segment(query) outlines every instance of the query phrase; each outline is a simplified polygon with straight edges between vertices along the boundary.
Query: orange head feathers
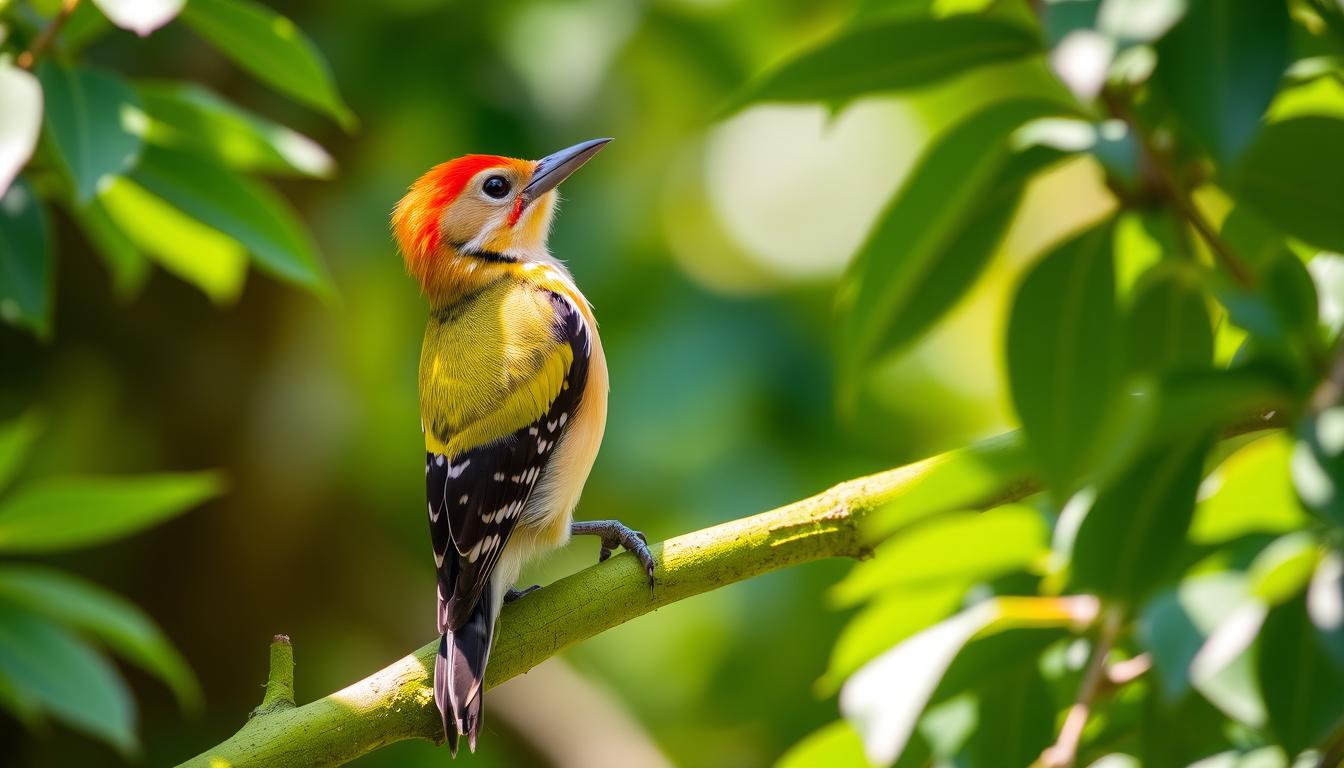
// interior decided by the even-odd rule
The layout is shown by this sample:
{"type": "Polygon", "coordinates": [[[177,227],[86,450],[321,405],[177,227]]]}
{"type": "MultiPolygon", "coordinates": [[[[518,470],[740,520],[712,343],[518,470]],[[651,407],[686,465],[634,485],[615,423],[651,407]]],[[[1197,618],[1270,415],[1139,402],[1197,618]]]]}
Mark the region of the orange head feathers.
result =
{"type": "Polygon", "coordinates": [[[475,272],[474,262],[525,262],[547,258],[546,240],[556,201],[555,187],[602,148],[611,139],[598,139],[582,143],[535,161],[491,155],[467,155],[433,167],[415,182],[393,211],[392,227],[409,271],[429,294],[437,294],[450,287],[443,282],[457,282],[461,271],[475,272]]]}

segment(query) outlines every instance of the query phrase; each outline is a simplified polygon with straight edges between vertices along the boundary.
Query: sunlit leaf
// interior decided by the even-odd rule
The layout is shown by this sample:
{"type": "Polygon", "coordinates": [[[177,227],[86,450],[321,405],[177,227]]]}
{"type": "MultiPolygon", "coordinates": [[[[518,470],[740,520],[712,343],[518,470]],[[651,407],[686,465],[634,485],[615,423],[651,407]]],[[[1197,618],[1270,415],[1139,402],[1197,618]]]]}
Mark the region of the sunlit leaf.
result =
{"type": "Polygon", "coordinates": [[[1101,490],[1082,522],[1073,545],[1071,564],[1071,583],[1078,589],[1122,600],[1136,601],[1171,574],[1171,570],[1185,544],[1186,532],[1193,516],[1196,493],[1200,483],[1207,440],[1192,439],[1168,448],[1159,448],[1145,455],[1101,490]]]}
{"type": "Polygon", "coordinates": [[[0,201],[0,321],[29,328],[42,338],[50,333],[54,272],[51,260],[50,241],[43,207],[30,186],[22,178],[11,185],[0,201]]]}
{"type": "Polygon", "coordinates": [[[192,0],[182,13],[182,19],[223,54],[256,77],[300,102],[327,113],[348,130],[355,126],[357,120],[337,91],[326,62],[313,42],[287,18],[252,0],[192,0]]]}
{"type": "Polygon", "coordinates": [[[1298,430],[1298,440],[1293,452],[1291,463],[1293,480],[1302,503],[1323,518],[1338,526],[1344,526],[1344,488],[1340,487],[1344,479],[1344,406],[1334,406],[1319,413],[1305,417],[1298,430]]]}
{"type": "Polygon", "coordinates": [[[73,727],[106,741],[127,756],[136,749],[135,724],[135,705],[125,685],[109,663],[80,639],[58,625],[5,601],[0,601],[0,678],[5,679],[15,694],[73,727]]]}
{"type": "Polygon", "coordinates": [[[1258,553],[1247,571],[1247,577],[1252,597],[1270,606],[1278,605],[1301,593],[1308,583],[1321,557],[1320,543],[1311,532],[1300,531],[1291,533],[1274,540],[1258,553]]]}
{"type": "Polygon", "coordinates": [[[1247,152],[1233,178],[1233,189],[1239,199],[1252,206],[1273,224],[1289,234],[1322,248],[1344,253],[1344,154],[1321,149],[1344,145],[1344,119],[1313,116],[1289,119],[1266,125],[1247,152]]]}
{"type": "Polygon", "coordinates": [[[7,58],[0,58],[0,198],[4,197],[11,184],[31,156],[39,138],[43,109],[43,96],[40,83],[34,75],[17,67],[7,58]]]}
{"type": "Polygon", "coordinates": [[[1178,268],[1174,264],[1172,268],[1154,270],[1139,286],[1128,314],[1128,342],[1126,346],[1130,370],[1159,375],[1178,370],[1207,368],[1213,361],[1213,332],[1206,295],[1202,288],[1199,276],[1191,270],[1178,268]]]}
{"type": "Polygon", "coordinates": [[[1193,687],[1230,717],[1253,727],[1261,727],[1266,721],[1265,707],[1255,673],[1251,648],[1262,626],[1268,610],[1263,601],[1244,599],[1222,618],[1191,661],[1189,667],[1189,678],[1193,687]]]}
{"type": "Polygon", "coordinates": [[[93,0],[94,4],[118,27],[130,30],[143,37],[171,21],[182,9],[187,0],[93,0]]]}
{"type": "Polygon", "coordinates": [[[323,294],[331,290],[325,269],[319,262],[310,236],[288,203],[266,185],[223,167],[177,150],[149,147],[130,180],[186,214],[242,243],[262,269],[279,278],[323,294]]]}
{"type": "Polygon", "coordinates": [[[1218,544],[1252,533],[1285,533],[1302,527],[1306,518],[1297,502],[1289,470],[1292,440],[1281,433],[1275,432],[1248,444],[1227,457],[1205,481],[1189,535],[1190,540],[1198,544],[1218,544]]]}
{"type": "Polygon", "coordinates": [[[1161,694],[1169,701],[1176,701],[1189,690],[1191,664],[1210,634],[1239,604],[1247,594],[1246,580],[1239,573],[1219,572],[1194,577],[1184,580],[1174,587],[1161,592],[1148,602],[1141,615],[1137,634],[1144,648],[1150,653],[1161,684],[1161,694]]]}
{"type": "Polygon", "coordinates": [[[1191,137],[1202,144],[1220,162],[1231,166],[1250,143],[1288,65],[1289,25],[1287,5],[1280,0],[1249,2],[1242,0],[1190,0],[1185,17],[1157,45],[1159,63],[1154,78],[1167,94],[1167,103],[1191,137]]]}
{"type": "Polygon", "coordinates": [[[962,605],[967,586],[962,582],[954,581],[931,588],[883,595],[854,615],[840,632],[833,645],[827,671],[819,684],[828,693],[838,690],[843,681],[865,664],[900,642],[950,616],[962,605]]]}
{"type": "Polygon", "coordinates": [[[148,143],[186,150],[235,168],[267,173],[296,174],[326,178],[334,172],[334,161],[324,149],[311,139],[284,126],[251,113],[227,101],[202,86],[186,83],[162,82],[136,85],[150,120],[145,138],[148,143]]]}
{"type": "Polygon", "coordinates": [[[114,651],[157,677],[170,686],[184,709],[199,709],[201,697],[200,687],[186,662],[150,618],[132,603],[93,584],[48,567],[25,565],[0,565],[0,598],[57,621],[69,628],[92,634],[114,651]]]}
{"type": "Polygon", "coordinates": [[[219,475],[206,472],[115,477],[85,477],[44,480],[21,488],[0,499],[0,552],[32,553],[62,550],[97,544],[127,536],[180,514],[221,492],[224,486],[219,475]]]}
{"type": "Polygon", "coordinates": [[[841,341],[846,376],[858,378],[860,368],[876,357],[900,349],[918,337],[965,293],[978,277],[1010,222],[1030,175],[1064,155],[1038,147],[1021,154],[1008,141],[1015,128],[1034,118],[1061,111],[1058,106],[1039,100],[1018,100],[992,106],[966,119],[929,148],[881,217],[857,256],[842,288],[840,304],[844,325],[841,341]]]}
{"type": "Polygon", "coordinates": [[[127,179],[118,179],[98,196],[97,205],[106,215],[113,232],[124,236],[133,246],[169,271],[196,286],[217,303],[227,303],[235,299],[241,291],[247,272],[247,250],[234,239],[188,216],[167,202],[127,179]]]}
{"type": "Polygon", "coordinates": [[[0,492],[3,492],[20,468],[41,430],[40,420],[36,413],[31,412],[4,423],[0,423],[0,492]]]}
{"type": "Polygon", "coordinates": [[[1101,428],[1117,394],[1116,376],[1121,349],[1120,320],[1116,305],[1112,251],[1112,227],[1108,224],[1093,229],[1057,247],[1030,270],[1016,292],[1008,327],[1007,356],[1011,393],[1029,445],[1047,479],[1060,498],[1068,497],[1080,479],[1093,470],[1101,428]]]}
{"type": "Polygon", "coordinates": [[[138,97],[126,82],[114,75],[94,70],[68,68],[44,60],[37,70],[46,96],[45,121],[56,152],[73,183],[79,200],[88,201],[105,183],[104,178],[121,174],[133,167],[141,151],[144,120],[138,97]]]}
{"type": "Polygon", "coordinates": [[[874,557],[856,565],[845,579],[835,587],[834,594],[842,603],[851,604],[876,596],[903,590],[930,588],[949,582],[967,585],[1024,568],[1042,559],[1048,552],[1049,532],[1041,514],[1033,508],[1021,505],[1007,505],[984,512],[966,512],[932,519],[880,545],[874,557]]]}
{"type": "Polygon", "coordinates": [[[792,102],[805,101],[840,102],[869,93],[899,90],[929,85],[977,67],[1019,59],[1040,51],[1040,44],[1034,33],[1021,25],[989,17],[960,15],[942,19],[901,16],[878,20],[869,25],[849,29],[793,59],[752,86],[734,103],[739,107],[752,102],[792,102]]]}
{"type": "Polygon", "coordinates": [[[775,764],[775,768],[858,768],[867,768],[871,765],[864,755],[862,741],[852,725],[844,720],[838,720],[811,733],[791,748],[775,764]]]}
{"type": "Polygon", "coordinates": [[[1308,618],[1304,596],[1274,608],[1268,613],[1260,639],[1257,669],[1271,729],[1278,741],[1291,754],[1316,746],[1344,722],[1344,667],[1335,664],[1325,649],[1321,637],[1308,618]]]}

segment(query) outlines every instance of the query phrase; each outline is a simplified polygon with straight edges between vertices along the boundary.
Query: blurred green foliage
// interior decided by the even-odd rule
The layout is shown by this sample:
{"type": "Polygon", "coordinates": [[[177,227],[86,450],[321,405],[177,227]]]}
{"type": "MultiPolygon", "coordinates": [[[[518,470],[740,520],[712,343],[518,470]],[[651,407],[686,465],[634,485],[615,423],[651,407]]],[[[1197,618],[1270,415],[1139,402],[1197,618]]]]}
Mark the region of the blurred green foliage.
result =
{"type": "MultiPolygon", "coordinates": [[[[476,762],[577,764],[589,739],[632,762],[702,765],[1028,765],[1059,738],[1065,712],[1081,697],[1091,704],[1073,763],[1276,765],[1344,749],[1343,405],[1339,334],[1344,315],[1344,12],[1334,0],[794,0],[283,3],[282,15],[248,0],[80,3],[30,62],[62,2],[0,0],[0,305],[0,410],[49,414],[41,440],[22,419],[0,437],[0,475],[15,481],[0,503],[0,702],[34,728],[43,712],[129,753],[138,731],[149,764],[169,764],[230,733],[258,699],[267,638],[286,630],[297,644],[299,699],[329,692],[423,641],[433,628],[419,484],[414,373],[424,311],[389,242],[385,217],[407,183],[432,164],[471,151],[536,157],[592,135],[619,139],[571,182],[551,241],[597,309],[613,373],[610,427],[579,516],[621,518],[657,539],[789,501],[843,479],[959,446],[927,484],[871,515],[875,558],[783,572],[679,604],[595,638],[564,659],[581,674],[528,675],[497,691],[476,762]],[[209,475],[49,479],[221,466],[232,490],[201,513],[50,566],[17,558],[109,538],[197,503],[217,490],[209,475]],[[127,670],[142,716],[99,646],[164,679],[189,711],[198,691],[191,673],[146,616],[92,581],[132,596],[157,617],[200,676],[207,715],[192,719],[127,670]],[[980,512],[987,491],[1028,468],[1041,479],[1020,502],[980,512]],[[1102,663],[1142,674],[1098,684],[1102,663]]],[[[44,738],[0,722],[6,765],[116,761],[95,741],[44,738]]],[[[393,744],[361,765],[432,765],[446,757],[426,744],[393,744]]],[[[541,584],[594,558],[577,544],[524,576],[541,584]]]]}

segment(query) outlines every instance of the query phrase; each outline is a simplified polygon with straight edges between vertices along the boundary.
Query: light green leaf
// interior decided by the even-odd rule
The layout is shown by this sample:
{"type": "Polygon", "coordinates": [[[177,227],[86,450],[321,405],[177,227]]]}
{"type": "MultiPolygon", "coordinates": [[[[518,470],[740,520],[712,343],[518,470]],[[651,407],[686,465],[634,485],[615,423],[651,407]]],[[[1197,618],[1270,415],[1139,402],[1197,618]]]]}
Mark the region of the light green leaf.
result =
{"type": "Polygon", "coordinates": [[[332,289],[325,270],[319,262],[310,236],[287,202],[264,184],[180,151],[148,147],[137,170],[130,177],[131,181],[190,216],[242,243],[262,269],[277,277],[327,296],[332,289]]]}
{"type": "Polygon", "coordinates": [[[70,178],[80,201],[90,200],[105,183],[104,178],[121,174],[135,166],[142,147],[140,135],[144,129],[144,115],[137,96],[127,83],[117,76],[93,70],[67,68],[45,59],[37,69],[46,97],[45,122],[57,155],[70,178]]]}
{"type": "Polygon", "coordinates": [[[166,24],[178,15],[187,0],[93,0],[94,4],[117,26],[134,32],[142,38],[166,24]]]}
{"type": "Polygon", "coordinates": [[[1169,576],[1185,544],[1187,530],[1191,520],[1209,441],[1194,439],[1166,448],[1158,448],[1142,457],[1103,488],[1078,529],[1070,561],[1071,583],[1076,589],[1134,603],[1169,576]]]}
{"type": "Polygon", "coordinates": [[[181,14],[183,20],[224,55],[262,81],[302,103],[333,116],[347,131],[354,128],[358,122],[338,92],[326,62],[313,42],[287,18],[252,0],[192,0],[181,14]]]}
{"type": "Polygon", "coordinates": [[[845,579],[834,588],[834,596],[843,604],[852,604],[877,596],[902,591],[936,587],[950,582],[965,586],[1025,568],[1044,559],[1049,551],[1049,531],[1041,514],[1033,508],[1022,505],[1006,505],[984,512],[966,512],[934,518],[880,545],[874,557],[856,565],[845,579]]]}
{"type": "Polygon", "coordinates": [[[1195,689],[1231,718],[1256,728],[1263,726],[1266,720],[1265,707],[1255,673],[1251,648],[1262,627],[1267,611],[1265,604],[1258,600],[1247,598],[1238,602],[1234,608],[1223,616],[1189,664],[1189,679],[1195,689]]]}
{"type": "Polygon", "coordinates": [[[969,289],[997,246],[1015,212],[1023,190],[1031,175],[1064,155],[1057,151],[1036,147],[1021,153],[1009,144],[1013,131],[1028,120],[1060,111],[1060,107],[1041,100],[1015,100],[992,106],[964,120],[930,147],[890,203],[860,251],[840,291],[844,330],[840,338],[845,377],[856,383],[862,367],[876,357],[896,351],[915,340],[969,289]]]}
{"type": "Polygon", "coordinates": [[[1344,253],[1344,153],[1324,151],[1320,148],[1344,145],[1344,120],[1328,117],[1310,116],[1283,120],[1265,126],[1248,150],[1232,180],[1233,192],[1281,230],[1318,247],[1344,253]]]}
{"type": "Polygon", "coordinates": [[[1220,544],[1251,533],[1285,533],[1301,528],[1306,520],[1295,495],[1289,470],[1292,441],[1287,435],[1276,432],[1243,446],[1226,458],[1209,476],[1201,488],[1201,498],[1188,536],[1193,543],[1207,545],[1220,544]]]}
{"type": "Polygon", "coordinates": [[[1150,652],[1161,683],[1161,692],[1167,701],[1175,702],[1189,690],[1191,665],[1200,649],[1219,624],[1226,619],[1247,595],[1246,579],[1242,575],[1228,572],[1218,572],[1187,578],[1174,587],[1160,592],[1144,607],[1139,621],[1137,634],[1143,648],[1150,652]]]}
{"type": "Polygon", "coordinates": [[[1252,598],[1272,607],[1281,604],[1301,593],[1309,582],[1323,554],[1315,534],[1299,530],[1276,539],[1259,552],[1247,571],[1247,576],[1252,598]]]}
{"type": "Polygon", "coordinates": [[[778,768],[867,768],[871,765],[864,756],[862,742],[858,734],[847,721],[838,720],[810,734],[787,751],[774,766],[778,768]]]}
{"type": "Polygon", "coordinates": [[[1291,460],[1292,474],[1297,493],[1303,504],[1322,518],[1337,526],[1344,526],[1344,488],[1340,487],[1344,479],[1344,406],[1336,405],[1317,414],[1308,414],[1299,425],[1296,445],[1291,460]]]}
{"type": "Polygon", "coordinates": [[[150,120],[145,138],[148,143],[185,150],[234,168],[265,173],[296,174],[326,178],[334,172],[335,162],[324,149],[311,139],[284,126],[249,112],[227,101],[204,87],[189,83],[162,82],[138,84],[137,88],[150,120]]]}
{"type": "Polygon", "coordinates": [[[0,198],[4,197],[12,183],[31,156],[39,138],[42,120],[43,96],[39,81],[29,72],[14,66],[8,57],[0,58],[0,198]]]}
{"type": "Polygon", "coordinates": [[[108,662],[81,640],[58,625],[7,602],[0,601],[0,675],[16,695],[41,710],[49,712],[70,726],[108,742],[127,756],[136,751],[135,705],[123,682],[108,662]]]}
{"type": "Polygon", "coordinates": [[[222,492],[223,480],[217,473],[200,472],[116,477],[83,477],[46,480],[23,487],[0,500],[0,552],[35,553],[65,550],[102,543],[132,534],[180,514],[222,492]]]}
{"type": "Polygon", "coordinates": [[[157,677],[170,686],[183,709],[198,710],[202,699],[199,684],[185,661],[150,618],[132,603],[96,585],[44,566],[26,565],[0,565],[0,598],[56,621],[74,630],[91,633],[113,650],[157,677]]]}
{"type": "Polygon", "coordinates": [[[1128,315],[1128,343],[1126,347],[1130,370],[1158,376],[1183,369],[1202,369],[1211,366],[1213,355],[1213,331],[1206,295],[1202,289],[1200,276],[1186,264],[1175,262],[1165,267],[1152,271],[1139,286],[1128,315]]]}
{"type": "Polygon", "coordinates": [[[1304,596],[1270,610],[1260,636],[1257,669],[1271,728],[1278,742],[1292,755],[1320,744],[1344,722],[1344,668],[1335,664],[1325,649],[1321,637],[1308,618],[1304,596]]]}
{"type": "Polygon", "coordinates": [[[1029,271],[1016,292],[1008,327],[1007,358],[1012,396],[1029,445],[1051,487],[1061,500],[1071,494],[1080,480],[1095,470],[1103,424],[1116,398],[1116,374],[1121,353],[1120,320],[1116,304],[1112,250],[1113,228],[1109,223],[1081,234],[1053,250],[1029,271]]]}
{"type": "Polygon", "coordinates": [[[854,615],[838,635],[833,645],[827,670],[818,686],[828,694],[838,691],[843,681],[865,664],[900,642],[952,615],[961,606],[967,586],[960,582],[950,582],[923,590],[898,592],[881,596],[854,615]]]}
{"type": "Polygon", "coordinates": [[[144,253],[170,272],[199,288],[216,303],[225,304],[234,301],[241,291],[247,274],[248,259],[246,249],[234,239],[186,215],[165,201],[129,180],[118,179],[98,196],[97,204],[106,215],[112,230],[125,236],[135,249],[144,253]]]}
{"type": "Polygon", "coordinates": [[[869,93],[900,90],[929,85],[978,67],[1020,59],[1040,51],[1040,44],[1035,34],[1021,25],[990,17],[960,15],[942,19],[902,16],[887,18],[841,32],[816,48],[793,59],[748,88],[734,103],[735,109],[753,102],[843,102],[869,93]]]}
{"type": "Polygon", "coordinates": [[[1154,80],[1166,93],[1168,107],[1175,113],[1190,136],[1205,147],[1219,162],[1230,167],[1250,143],[1288,65],[1290,23],[1284,0],[1192,0],[1185,16],[1157,45],[1159,61],[1154,80]]]}
{"type": "Polygon", "coordinates": [[[54,272],[51,262],[50,240],[43,206],[28,183],[21,178],[12,184],[0,200],[0,319],[9,324],[28,328],[44,338],[50,334],[54,272]]]}
{"type": "Polygon", "coordinates": [[[11,421],[0,424],[0,492],[4,491],[11,480],[19,470],[31,447],[41,432],[41,422],[36,412],[29,412],[11,421]]]}

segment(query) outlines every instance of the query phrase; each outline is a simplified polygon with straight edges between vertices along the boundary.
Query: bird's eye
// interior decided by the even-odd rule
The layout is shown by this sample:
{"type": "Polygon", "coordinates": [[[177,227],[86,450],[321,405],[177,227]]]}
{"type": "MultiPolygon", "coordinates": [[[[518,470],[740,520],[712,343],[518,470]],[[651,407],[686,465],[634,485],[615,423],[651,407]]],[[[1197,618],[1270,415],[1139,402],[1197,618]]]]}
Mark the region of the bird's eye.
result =
{"type": "Polygon", "coordinates": [[[504,177],[496,175],[486,179],[483,186],[483,190],[485,194],[492,198],[499,199],[503,198],[510,192],[510,184],[504,177]]]}

